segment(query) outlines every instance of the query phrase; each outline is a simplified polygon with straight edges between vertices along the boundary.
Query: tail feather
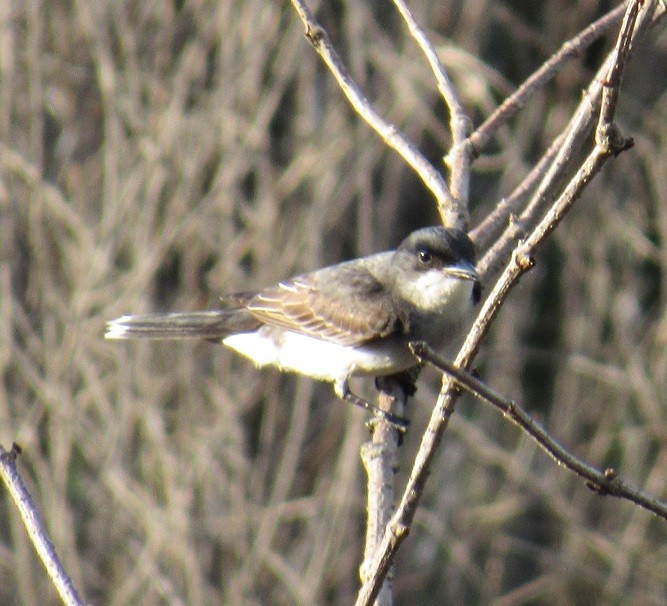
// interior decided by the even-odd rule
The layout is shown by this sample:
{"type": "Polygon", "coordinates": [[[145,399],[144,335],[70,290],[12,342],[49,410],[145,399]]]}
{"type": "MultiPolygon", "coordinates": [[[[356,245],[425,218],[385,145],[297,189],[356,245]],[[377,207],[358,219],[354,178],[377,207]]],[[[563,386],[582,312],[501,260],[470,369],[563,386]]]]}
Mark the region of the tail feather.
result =
{"type": "Polygon", "coordinates": [[[234,333],[256,330],[261,323],[245,309],[234,309],[232,310],[222,310],[195,312],[158,313],[138,315],[125,315],[106,323],[105,339],[142,339],[169,340],[198,338],[210,340],[220,340],[234,333]]]}

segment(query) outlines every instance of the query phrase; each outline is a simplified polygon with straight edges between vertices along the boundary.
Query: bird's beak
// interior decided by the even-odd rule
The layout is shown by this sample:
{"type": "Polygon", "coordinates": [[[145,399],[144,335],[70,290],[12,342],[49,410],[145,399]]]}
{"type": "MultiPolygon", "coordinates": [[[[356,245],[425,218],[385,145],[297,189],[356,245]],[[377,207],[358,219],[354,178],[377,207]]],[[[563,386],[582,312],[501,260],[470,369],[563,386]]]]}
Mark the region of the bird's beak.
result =
{"type": "Polygon", "coordinates": [[[459,265],[445,268],[445,273],[453,277],[466,280],[477,281],[478,279],[478,275],[473,265],[469,263],[459,265]]]}

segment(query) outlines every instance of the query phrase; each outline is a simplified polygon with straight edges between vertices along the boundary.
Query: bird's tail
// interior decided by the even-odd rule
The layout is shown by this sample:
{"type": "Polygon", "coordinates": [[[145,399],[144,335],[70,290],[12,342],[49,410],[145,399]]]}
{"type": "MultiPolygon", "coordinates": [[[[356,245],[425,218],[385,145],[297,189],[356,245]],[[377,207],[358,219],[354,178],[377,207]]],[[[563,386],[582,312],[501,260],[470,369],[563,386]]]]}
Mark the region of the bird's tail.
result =
{"type": "Polygon", "coordinates": [[[188,339],[197,338],[218,341],[234,333],[256,330],[260,324],[246,309],[224,309],[220,310],[195,312],[156,313],[137,315],[125,315],[106,323],[105,339],[144,339],[165,340],[188,339]]]}

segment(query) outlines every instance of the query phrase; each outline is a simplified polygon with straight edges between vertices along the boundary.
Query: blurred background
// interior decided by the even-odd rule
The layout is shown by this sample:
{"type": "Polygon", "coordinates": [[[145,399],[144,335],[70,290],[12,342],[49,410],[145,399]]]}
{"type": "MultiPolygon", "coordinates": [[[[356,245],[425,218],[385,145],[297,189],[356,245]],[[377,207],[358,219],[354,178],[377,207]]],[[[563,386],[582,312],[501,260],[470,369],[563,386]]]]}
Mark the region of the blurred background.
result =
{"type": "MultiPolygon", "coordinates": [[[[211,308],[220,293],[252,289],[334,262],[392,247],[412,229],[438,221],[435,205],[416,178],[352,111],[303,35],[303,27],[289,3],[249,0],[0,2],[0,444],[23,446],[19,464],[67,570],[87,602],[100,604],[351,604],[356,595],[364,529],[365,485],[358,452],[367,435],[364,412],[336,401],[329,387],[255,368],[212,344],[105,342],[103,323],[123,313],[211,308]]],[[[667,45],[664,35],[634,57],[622,94],[619,123],[637,145],[605,166],[504,305],[477,363],[488,384],[520,403],[572,452],[597,467],[614,466],[628,482],[664,499],[667,493],[667,319],[665,308],[667,217],[667,45]]],[[[667,599],[667,525],[631,503],[597,496],[485,404],[464,397],[450,425],[410,536],[399,554],[395,582],[396,604],[664,604],[667,599]]],[[[598,0],[504,1],[413,0],[409,4],[437,46],[476,125],[562,44],[617,3],[598,0]]],[[[355,78],[384,115],[396,123],[437,166],[449,145],[447,118],[429,70],[390,2],[335,1],[317,4],[318,15],[355,78]]],[[[570,64],[509,123],[474,167],[472,194],[473,227],[515,187],[563,127],[614,40],[611,33],[570,64]]],[[[57,604],[58,600],[5,490],[0,490],[0,603],[57,604]]],[[[402,449],[398,481],[401,488],[440,385],[436,373],[426,370],[408,412],[413,422],[402,449]]],[[[357,388],[372,396],[372,381],[361,381],[357,388]]]]}

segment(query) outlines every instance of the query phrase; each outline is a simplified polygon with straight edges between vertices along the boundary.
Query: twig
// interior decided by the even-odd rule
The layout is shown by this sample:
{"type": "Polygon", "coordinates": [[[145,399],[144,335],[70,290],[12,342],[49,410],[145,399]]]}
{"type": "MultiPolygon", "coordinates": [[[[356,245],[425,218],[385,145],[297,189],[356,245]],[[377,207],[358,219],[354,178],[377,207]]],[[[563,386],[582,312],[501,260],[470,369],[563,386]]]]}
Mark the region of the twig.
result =
{"type": "Polygon", "coordinates": [[[36,506],[31,497],[16,467],[16,458],[20,452],[20,448],[15,443],[8,452],[0,445],[0,476],[7,487],[16,505],[33,544],[63,602],[68,605],[79,605],[83,604],[71,580],[64,569],[49,538],[36,506]]]}
{"type": "MultiPolygon", "coordinates": [[[[560,134],[553,142],[538,162],[523,179],[510,195],[500,201],[493,210],[469,234],[474,243],[477,250],[485,250],[506,226],[508,218],[513,216],[520,208],[533,190],[543,178],[547,169],[552,163],[562,147],[564,135],[560,134]]],[[[480,280],[483,284],[493,268],[488,259],[478,264],[477,269],[480,280]]],[[[491,259],[503,259],[502,255],[492,255],[491,259]]]]}
{"type": "MultiPolygon", "coordinates": [[[[507,217],[511,217],[527,189],[532,188],[537,178],[542,175],[542,179],[523,212],[507,226],[505,233],[492,246],[478,263],[477,270],[482,282],[488,279],[495,271],[498,265],[504,262],[511,248],[536,222],[546,204],[550,202],[550,193],[563,178],[572,160],[588,137],[589,131],[598,115],[598,123],[602,114],[598,114],[602,104],[608,78],[618,51],[618,47],[607,58],[593,79],[584,96],[584,101],[579,106],[564,131],[516,189],[508,198],[507,204],[499,205],[470,235],[479,247],[483,249],[498,225],[506,224],[507,217]]],[[[664,17],[664,13],[655,12],[651,23],[651,10],[646,10],[640,27],[656,23],[664,17]]],[[[597,135],[605,131],[610,137],[614,134],[598,127],[597,135]]]]}
{"type": "Polygon", "coordinates": [[[632,38],[640,7],[644,4],[644,0],[632,0],[625,14],[615,49],[617,60],[613,62],[603,83],[603,95],[596,137],[596,142],[599,146],[605,144],[601,139],[611,136],[610,131],[613,127],[613,120],[618,103],[623,72],[629,55],[632,38]]]}
{"type": "Polygon", "coordinates": [[[422,50],[430,66],[436,80],[438,89],[449,110],[450,116],[450,131],[452,135],[452,144],[451,149],[444,161],[450,169],[450,190],[453,196],[467,205],[469,196],[470,170],[472,156],[469,142],[467,137],[471,129],[471,122],[445,69],[441,63],[433,46],[415,20],[409,9],[403,0],[393,0],[397,8],[407,25],[410,33],[422,50]]]}
{"type": "Polygon", "coordinates": [[[515,93],[506,99],[488,119],[470,135],[469,139],[474,155],[479,155],[489,142],[497,130],[524,106],[533,94],[557,74],[564,63],[578,56],[584,48],[588,46],[621,20],[625,10],[625,5],[620,5],[593,23],[566,43],[518,88],[515,93]]]}
{"type": "MultiPolygon", "coordinates": [[[[550,202],[548,192],[553,190],[565,172],[572,158],[587,138],[595,116],[601,104],[603,80],[615,55],[611,53],[593,79],[585,94],[588,103],[581,103],[561,135],[554,141],[538,163],[509,197],[506,204],[499,204],[471,234],[478,247],[484,249],[500,225],[504,226],[510,213],[516,212],[521,200],[540,178],[540,183],[520,217],[508,226],[503,236],[497,240],[480,261],[477,268],[482,281],[488,279],[507,256],[510,249],[542,212],[544,205],[550,202]]],[[[580,34],[563,45],[561,49],[511,96],[496,111],[471,137],[475,142],[475,146],[486,145],[495,131],[525,104],[530,96],[553,76],[566,60],[577,55],[583,48],[592,42],[614,24],[622,20],[624,6],[619,6],[587,28],[580,34]]]]}
{"type": "Polygon", "coordinates": [[[415,171],[436,199],[442,222],[447,226],[467,227],[468,221],[467,207],[452,195],[443,177],[396,127],[381,117],[348,73],[324,30],[315,19],[313,14],[302,0],[291,0],[305,26],[307,39],[322,58],[332,73],[353,108],[362,117],[390,148],[394,149],[415,171]]]}
{"type": "MultiPolygon", "coordinates": [[[[549,156],[551,151],[556,151],[549,165],[543,168],[542,178],[526,207],[517,220],[510,223],[504,233],[485,254],[478,264],[478,273],[483,280],[489,277],[496,264],[504,262],[510,250],[524,233],[534,225],[553,195],[549,193],[556,188],[568,169],[572,159],[587,139],[593,123],[595,113],[600,107],[603,87],[602,82],[614,58],[613,52],[607,58],[588,88],[584,97],[560,138],[560,145],[556,148],[553,144],[545,156],[549,156]]],[[[537,166],[533,175],[539,176],[537,166]]],[[[538,166],[543,167],[542,162],[538,166]]]]}
{"type": "Polygon", "coordinates": [[[564,448],[522,409],[514,402],[499,394],[463,369],[453,365],[437,354],[426,343],[414,343],[411,347],[416,356],[425,361],[429,362],[437,368],[451,377],[460,385],[475,395],[500,409],[505,416],[531,436],[555,461],[573,471],[586,480],[586,485],[599,495],[617,497],[629,500],[667,520],[667,504],[656,498],[626,484],[619,479],[615,469],[608,468],[601,472],[583,462],[564,448]]]}
{"type": "MultiPolygon", "coordinates": [[[[609,157],[627,148],[623,140],[608,137],[598,141],[587,159],[550,210],[529,236],[515,251],[508,265],[485,302],[455,361],[455,366],[467,368],[477,352],[481,342],[498,310],[512,287],[524,272],[534,265],[532,254],[562,219],[583,190],[609,157]],[[619,142],[622,147],[614,147],[619,142]]],[[[369,582],[361,588],[356,602],[357,606],[372,604],[400,545],[408,533],[423,491],[434,457],[455,407],[458,391],[449,377],[443,377],[443,385],[416,457],[411,474],[396,512],[388,525],[373,564],[373,572],[369,582]]],[[[642,15],[642,24],[651,15],[655,2],[648,0],[642,15]]],[[[634,41],[640,28],[638,23],[631,36],[634,41]]],[[[620,60],[619,53],[615,52],[614,63],[620,60]]]]}
{"type": "MultiPolygon", "coordinates": [[[[553,157],[548,166],[541,162],[531,171],[524,181],[533,180],[542,173],[542,179],[524,210],[516,220],[510,223],[505,232],[485,254],[478,264],[477,270],[482,280],[488,279],[498,263],[502,263],[513,246],[536,222],[551,197],[550,193],[555,189],[566,173],[576,153],[588,139],[596,114],[600,110],[605,92],[605,83],[618,55],[616,48],[609,55],[594,77],[585,94],[583,102],[579,105],[564,131],[559,138],[559,144],[553,143],[543,158],[553,157]]],[[[493,213],[496,221],[502,220],[500,214],[493,213]]],[[[491,229],[488,225],[482,229],[491,229]]],[[[480,235],[476,229],[476,236],[480,235]]]]}

